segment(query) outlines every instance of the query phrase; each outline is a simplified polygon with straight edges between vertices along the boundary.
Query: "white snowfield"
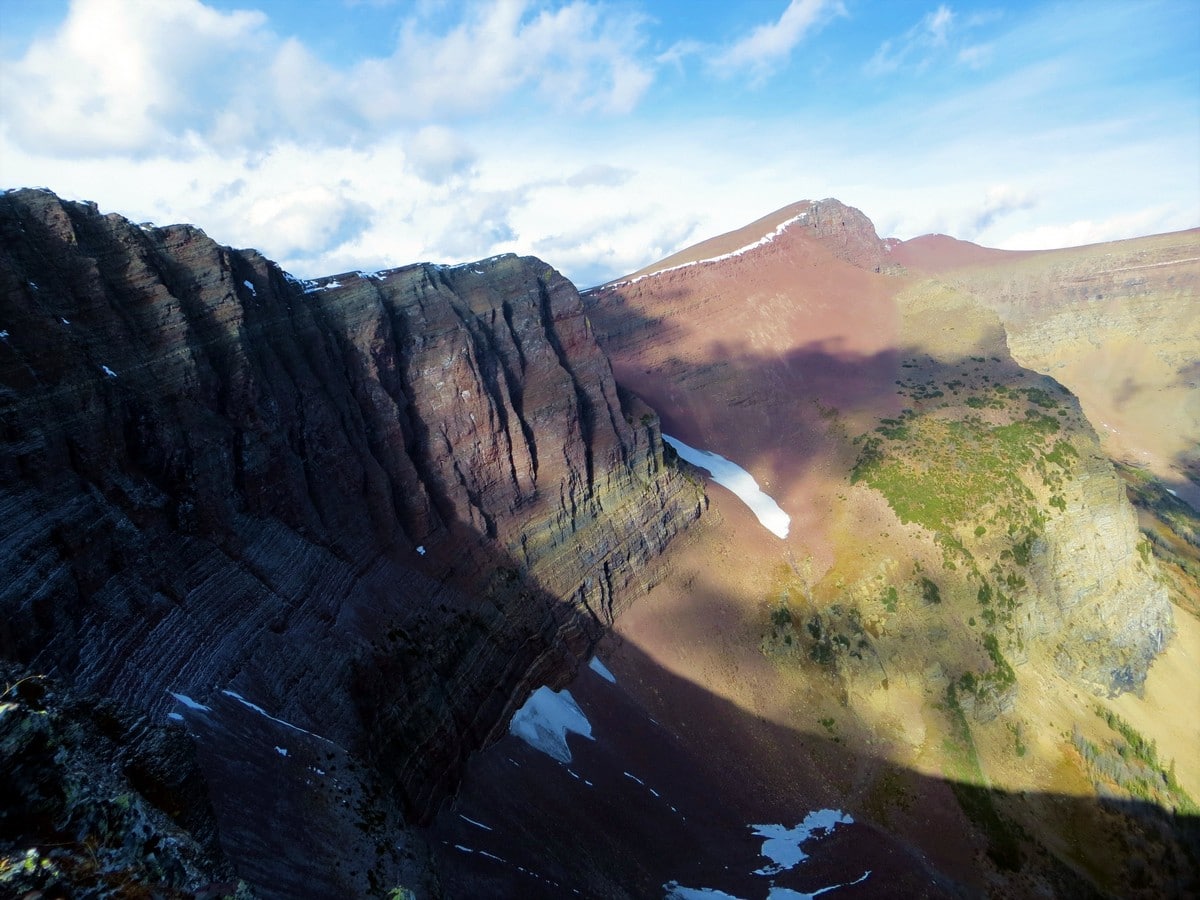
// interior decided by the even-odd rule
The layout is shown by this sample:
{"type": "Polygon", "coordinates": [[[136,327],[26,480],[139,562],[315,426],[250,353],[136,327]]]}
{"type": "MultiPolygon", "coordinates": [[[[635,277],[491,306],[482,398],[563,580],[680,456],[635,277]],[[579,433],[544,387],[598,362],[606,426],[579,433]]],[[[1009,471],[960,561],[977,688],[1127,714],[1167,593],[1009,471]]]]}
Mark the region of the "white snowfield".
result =
{"type": "Polygon", "coordinates": [[[761,490],[756,480],[744,469],[716,453],[691,447],[679,440],[663,433],[663,440],[670,444],[684,460],[708,471],[713,481],[731,491],[748,506],[765,528],[781,538],[787,538],[790,526],[790,516],[779,507],[775,500],[761,490]]]}
{"type": "MultiPolygon", "coordinates": [[[[749,826],[755,835],[766,838],[761,853],[774,863],[754,871],[755,875],[771,877],[794,867],[809,857],[800,846],[815,835],[824,835],[834,830],[837,825],[854,823],[851,816],[839,810],[821,809],[809,813],[802,822],[794,828],[789,829],[779,824],[762,824],[749,826]]],[[[684,886],[675,880],[663,885],[666,900],[744,900],[717,889],[705,887],[697,888],[684,886]]],[[[771,883],[766,900],[814,900],[820,895],[848,886],[859,884],[870,876],[872,871],[868,870],[854,881],[828,885],[811,892],[803,892],[771,883]]]]}
{"type": "Polygon", "coordinates": [[[829,833],[839,824],[853,824],[853,818],[839,810],[821,809],[809,813],[801,824],[790,830],[779,824],[759,824],[749,826],[755,835],[766,838],[761,853],[774,863],[757,870],[756,874],[773,875],[793,867],[809,856],[800,846],[816,832],[829,833]]]}
{"type": "Polygon", "coordinates": [[[572,732],[594,741],[590,723],[568,690],[556,692],[543,685],[535,690],[523,706],[514,714],[509,727],[510,732],[534,748],[565,764],[572,762],[572,755],[566,741],[566,732],[572,732]]]}

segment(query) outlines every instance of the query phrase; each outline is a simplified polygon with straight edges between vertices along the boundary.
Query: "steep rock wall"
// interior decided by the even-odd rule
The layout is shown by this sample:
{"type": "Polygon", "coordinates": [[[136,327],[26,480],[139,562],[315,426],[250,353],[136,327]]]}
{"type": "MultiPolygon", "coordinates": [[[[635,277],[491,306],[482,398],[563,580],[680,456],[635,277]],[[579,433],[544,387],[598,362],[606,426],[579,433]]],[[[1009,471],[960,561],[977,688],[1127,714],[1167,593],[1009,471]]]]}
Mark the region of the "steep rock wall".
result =
{"type": "MultiPolygon", "coordinates": [[[[936,281],[918,285],[901,297],[905,313],[905,337],[936,361],[941,374],[928,383],[946,389],[952,396],[924,401],[954,410],[946,415],[960,419],[987,414],[1000,423],[990,405],[1005,407],[996,400],[995,385],[1004,385],[1007,398],[1034,389],[1015,422],[1036,420],[1041,413],[1053,424],[1047,436],[1023,442],[1019,456],[1005,456],[1021,479],[1025,501],[1012,505],[1008,518],[1035,517],[1011,533],[1014,538],[1027,534],[1027,559],[1014,561],[1014,553],[979,566],[1000,584],[1005,571],[1023,585],[1014,591],[1020,609],[1012,623],[1014,639],[1007,648],[1017,660],[1025,656],[1023,642],[1040,647],[1066,677],[1102,695],[1141,689],[1150,666],[1174,631],[1172,608],[1153,561],[1140,552],[1136,514],[1111,463],[1103,455],[1097,435],[1073,395],[1049,378],[1040,378],[1014,362],[1008,348],[1010,336],[998,315],[979,299],[936,281]],[[1036,461],[1051,444],[1072,447],[1059,462],[1036,461]],[[987,380],[977,381],[972,367],[990,358],[987,380]],[[969,397],[954,400],[961,388],[969,397]]],[[[995,525],[988,521],[992,536],[973,542],[970,528],[982,521],[996,497],[980,497],[978,508],[957,536],[982,560],[1001,552],[1005,540],[995,544],[995,525]]],[[[984,454],[963,453],[967,465],[974,465],[984,454]]],[[[999,707],[984,705],[979,711],[990,716],[999,707]]]]}
{"type": "MultiPolygon", "coordinates": [[[[225,689],[391,773],[408,820],[422,821],[453,785],[468,752],[484,743],[536,682],[561,680],[619,610],[658,578],[658,554],[699,508],[697,494],[663,460],[657,418],[634,398],[621,398],[572,285],[539,260],[506,256],[452,269],[427,264],[300,283],[255,252],[225,249],[191,226],[148,227],[36,190],[0,195],[0,591],[0,648],[6,657],[159,718],[177,706],[169,690],[208,706],[225,689]]],[[[240,704],[224,704],[192,728],[216,741],[247,731],[233,720],[240,704]]]]}

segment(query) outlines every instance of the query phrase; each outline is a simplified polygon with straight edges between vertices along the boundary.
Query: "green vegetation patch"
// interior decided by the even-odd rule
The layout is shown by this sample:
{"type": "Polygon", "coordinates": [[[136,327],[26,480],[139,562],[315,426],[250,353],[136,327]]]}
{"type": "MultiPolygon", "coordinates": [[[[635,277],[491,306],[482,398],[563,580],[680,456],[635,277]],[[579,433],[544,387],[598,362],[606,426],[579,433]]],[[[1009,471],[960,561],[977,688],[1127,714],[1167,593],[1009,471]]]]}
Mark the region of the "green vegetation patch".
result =
{"type": "Polygon", "coordinates": [[[1117,788],[1135,799],[1155,804],[1181,815],[1200,816],[1200,807],[1177,782],[1174,759],[1165,768],[1160,762],[1155,741],[1147,739],[1118,715],[1098,704],[1095,708],[1096,715],[1105,721],[1115,737],[1101,744],[1096,744],[1085,737],[1077,724],[1073,727],[1072,742],[1084,761],[1090,777],[1097,787],[1110,792],[1117,788]]]}
{"type": "Polygon", "coordinates": [[[863,483],[881,492],[902,522],[931,530],[943,551],[945,568],[977,569],[972,548],[963,544],[973,534],[977,542],[989,535],[1008,535],[1008,544],[1000,549],[1001,560],[1009,566],[1028,567],[1047,516],[1029,486],[1039,480],[1050,493],[1048,507],[1064,512],[1067,506],[1065,489],[1079,460],[1079,452],[1063,430],[1066,423],[1044,411],[1057,408],[1060,402],[1043,388],[1018,388],[997,384],[970,385],[954,379],[944,384],[967,394],[960,416],[919,403],[929,397],[928,385],[899,381],[899,394],[915,399],[924,410],[904,409],[898,418],[883,419],[879,427],[854,439],[860,451],[851,473],[851,483],[863,483]]]}
{"type": "Polygon", "coordinates": [[[851,474],[852,483],[864,483],[882,492],[903,523],[915,523],[935,532],[950,532],[957,524],[977,518],[982,507],[1005,505],[1014,510],[1029,508],[1035,499],[1021,478],[1022,470],[1036,460],[1066,471],[1074,448],[1064,441],[1047,448],[1045,439],[1059,430],[1059,421],[1033,412],[1027,418],[1004,425],[990,425],[972,413],[959,420],[927,415],[916,417],[903,426],[885,426],[856,440],[860,454],[851,474]]]}

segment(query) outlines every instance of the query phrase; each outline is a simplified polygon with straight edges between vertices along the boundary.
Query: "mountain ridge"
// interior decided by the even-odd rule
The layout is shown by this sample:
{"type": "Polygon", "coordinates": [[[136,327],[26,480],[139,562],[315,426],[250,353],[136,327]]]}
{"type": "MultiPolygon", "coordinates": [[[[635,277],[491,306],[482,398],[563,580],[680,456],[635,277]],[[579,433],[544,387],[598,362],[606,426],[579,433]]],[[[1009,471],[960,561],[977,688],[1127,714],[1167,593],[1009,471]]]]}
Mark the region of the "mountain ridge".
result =
{"type": "MultiPolygon", "coordinates": [[[[297,281],[257,253],[219,247],[194,226],[142,227],[41,190],[0,195],[0,486],[4,691],[0,747],[11,760],[0,839],[61,883],[93,887],[124,878],[187,894],[232,895],[240,877],[260,896],[384,895],[397,886],[435,897],[443,890],[557,896],[583,863],[581,888],[628,897],[700,881],[753,893],[762,873],[725,871],[702,848],[737,845],[736,869],[758,852],[745,823],[805,818],[805,803],[844,804],[853,813],[814,870],[851,896],[886,890],[964,897],[998,885],[1119,893],[1194,885],[1186,847],[1187,734],[1167,729],[1135,772],[1110,760],[1148,742],[1117,714],[1113,695],[1152,692],[1157,708],[1174,708],[1149,669],[1155,657],[1197,645],[1193,622],[1171,611],[1191,583],[1187,531],[1178,508],[1142,489],[1161,542],[1145,539],[1103,442],[1068,385],[1016,357],[1069,360],[1077,347],[1067,322],[1041,317],[1051,299],[1090,317],[1116,304],[1142,323],[1158,318],[1152,386],[1188,352],[1191,279],[1185,233],[1117,247],[1117,271],[1143,253],[1153,275],[1112,282],[1091,255],[994,256],[931,276],[900,267],[863,213],[831,200],[793,204],[641,276],[580,293],[541,259],[504,255],[453,267],[427,263],[297,281]],[[570,769],[504,732],[513,709],[538,686],[569,687],[598,727],[570,769]],[[786,539],[770,533],[736,500],[665,450],[660,430],[743,466],[792,518],[786,539]],[[530,805],[495,789],[496,774],[529,768],[512,780],[556,810],[555,822],[532,822],[530,805]],[[1133,871],[1107,851],[1126,839],[1157,848],[1157,868],[1133,871]],[[1120,805],[1095,800],[1149,771],[1152,803],[1120,805]],[[599,646],[617,675],[609,687],[580,663],[599,646]],[[539,873],[511,862],[534,839],[547,867],[539,873]],[[857,841],[869,841],[876,878],[863,877],[857,841]],[[111,773],[95,793],[78,789],[97,768],[111,773]],[[627,791],[588,793],[605,777],[627,791]]],[[[799,871],[781,877],[791,890],[814,890],[799,871]]]]}
{"type": "MultiPolygon", "coordinates": [[[[338,816],[338,796],[312,795],[333,824],[325,849],[276,840],[269,853],[237,824],[239,804],[276,781],[269,763],[249,778],[242,762],[281,720],[290,741],[330,740],[359,767],[359,797],[391,791],[408,824],[425,820],[454,784],[469,752],[492,738],[532,688],[568,676],[621,609],[660,578],[657,559],[672,536],[700,513],[700,495],[665,462],[654,413],[617,389],[571,284],[539,260],[505,257],[462,270],[420,265],[382,276],[298,283],[255,252],[221,248],[192,226],[146,227],[35,190],[0,196],[0,290],[5,308],[0,357],[5,585],[0,590],[4,657],[150,716],[157,734],[177,714],[212,752],[200,754],[228,853],[265,895],[364,893],[370,867],[354,865],[355,822],[338,816]]],[[[378,826],[411,855],[384,854],[377,871],[421,872],[419,838],[398,837],[390,814],[378,826]]]]}

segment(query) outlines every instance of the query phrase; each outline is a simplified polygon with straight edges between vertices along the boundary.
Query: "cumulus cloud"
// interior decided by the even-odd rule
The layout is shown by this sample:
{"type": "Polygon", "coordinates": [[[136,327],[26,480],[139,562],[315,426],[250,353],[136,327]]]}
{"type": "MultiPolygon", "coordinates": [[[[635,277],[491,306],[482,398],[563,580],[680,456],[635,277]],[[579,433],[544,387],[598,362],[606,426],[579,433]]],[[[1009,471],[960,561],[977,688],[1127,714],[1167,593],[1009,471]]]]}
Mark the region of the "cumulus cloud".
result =
{"type": "Polygon", "coordinates": [[[413,170],[420,178],[434,185],[443,184],[455,177],[466,176],[477,157],[475,153],[462,138],[446,127],[435,125],[420,128],[408,143],[408,160],[413,170]]]}
{"type": "Polygon", "coordinates": [[[1163,204],[1101,218],[1081,219],[1068,222],[1040,225],[1015,234],[998,243],[1001,248],[1019,250],[1070,247],[1136,237],[1140,235],[1166,232],[1194,226],[1195,220],[1172,206],[1163,204]]]}
{"type": "Polygon", "coordinates": [[[286,258],[313,256],[354,240],[371,226],[372,210],[366,203],[347,196],[344,190],[323,186],[311,186],[274,194],[253,202],[246,211],[247,223],[258,232],[273,234],[277,253],[286,258]]]}
{"type": "Polygon", "coordinates": [[[467,18],[444,33],[431,31],[414,18],[405,21],[395,52],[388,57],[364,61],[351,73],[356,95],[371,97],[365,114],[385,119],[480,112],[521,88],[533,88],[543,101],[557,110],[629,112],[653,80],[653,71],[636,56],[642,42],[639,31],[645,19],[634,15],[619,16],[591,3],[577,2],[555,9],[537,8],[525,0],[500,0],[489,5],[472,6],[467,18]]]}
{"type": "Polygon", "coordinates": [[[17,142],[67,157],[111,153],[160,151],[183,143],[187,131],[206,124],[212,110],[202,110],[195,83],[209,87],[225,72],[241,70],[236,54],[239,47],[254,41],[266,23],[262,12],[219,12],[196,0],[171,0],[142,4],[110,0],[74,0],[63,24],[53,35],[33,42],[21,59],[4,65],[4,124],[17,142]]]}
{"type": "Polygon", "coordinates": [[[452,261],[474,259],[510,250],[528,252],[520,243],[522,236],[514,222],[515,215],[528,204],[533,186],[523,184],[506,190],[491,190],[480,188],[448,197],[434,218],[443,223],[438,231],[435,243],[439,257],[452,261]]]}
{"type": "Polygon", "coordinates": [[[997,220],[1010,213],[1033,208],[1037,204],[1029,192],[1016,189],[1008,185],[996,185],[988,189],[981,204],[967,218],[962,227],[962,236],[969,238],[974,238],[994,224],[997,220]]]}
{"type": "Polygon", "coordinates": [[[671,97],[687,97],[695,76],[726,73],[759,78],[800,53],[839,4],[788,4],[783,16],[722,46],[681,43],[663,54],[644,40],[654,29],[599,0],[411,0],[395,6],[394,29],[367,60],[338,61],[256,13],[217,12],[197,0],[75,0],[59,25],[16,50],[11,35],[0,50],[0,156],[5,184],[43,184],[72,199],[90,199],[139,221],[196,222],[221,243],[256,247],[301,277],[427,261],[462,262],[506,251],[538,254],[583,285],[609,280],[799,198],[836,196],[875,217],[881,232],[906,237],[936,229],[996,245],[1044,246],[1195,226],[1197,134],[1177,125],[1196,110],[1192,96],[1146,107],[1156,93],[1100,90],[1098,59],[1113,60],[1115,50],[1151,55],[1145,41],[1124,40],[1142,14],[1124,13],[1122,28],[1098,26],[1066,48],[1050,14],[1021,18],[1016,29],[982,35],[983,22],[930,0],[925,17],[902,22],[892,40],[902,44],[910,24],[924,42],[903,63],[911,71],[927,57],[949,65],[984,65],[994,44],[998,75],[946,80],[933,102],[902,85],[868,108],[815,92],[804,105],[793,103],[806,74],[796,69],[784,94],[741,108],[715,92],[686,115],[607,115],[638,101],[656,71],[672,77],[671,97]],[[761,50],[763,60],[720,73],[706,63],[739,46],[761,50]],[[1114,214],[1165,202],[1171,207],[1136,222],[1114,214]],[[1077,109],[1061,97],[1098,100],[1077,109]]]}
{"type": "Polygon", "coordinates": [[[394,129],[491,110],[527,90],[556,113],[626,113],[636,105],[654,79],[653,64],[642,60],[644,18],[580,0],[556,7],[520,0],[468,5],[462,19],[436,29],[414,14],[401,22],[393,52],[340,67],[322,59],[300,40],[275,33],[263,12],[220,12],[197,0],[74,0],[57,31],[32,43],[21,58],[3,61],[4,96],[0,125],[16,143],[67,158],[120,153],[188,155],[204,144],[230,149],[267,147],[283,138],[322,144],[375,138],[394,129]]]}
{"type": "Polygon", "coordinates": [[[845,7],[835,0],[791,0],[777,21],[760,25],[747,35],[718,53],[712,62],[718,70],[728,73],[748,70],[757,77],[764,77],[772,69],[787,59],[806,35],[832,17],[845,14],[845,7]]]}

